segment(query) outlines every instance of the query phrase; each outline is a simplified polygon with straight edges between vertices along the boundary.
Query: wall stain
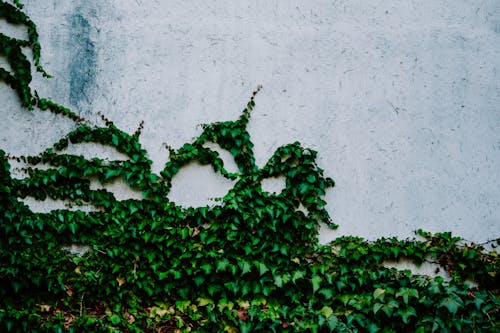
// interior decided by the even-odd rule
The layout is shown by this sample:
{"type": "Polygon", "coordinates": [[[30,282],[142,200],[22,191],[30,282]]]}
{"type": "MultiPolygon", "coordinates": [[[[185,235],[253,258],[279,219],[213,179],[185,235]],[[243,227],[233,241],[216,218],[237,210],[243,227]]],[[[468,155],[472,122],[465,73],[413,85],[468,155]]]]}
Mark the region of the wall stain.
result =
{"type": "Polygon", "coordinates": [[[499,21],[495,23],[494,30],[495,33],[500,34],[500,21],[499,21]]]}
{"type": "Polygon", "coordinates": [[[82,114],[87,114],[91,111],[93,88],[95,84],[96,78],[97,55],[95,42],[91,38],[91,31],[92,27],[82,11],[81,7],[78,7],[70,18],[70,39],[69,43],[70,49],[69,51],[70,55],[69,67],[70,79],[70,92],[69,96],[70,104],[78,110],[82,114]]]}

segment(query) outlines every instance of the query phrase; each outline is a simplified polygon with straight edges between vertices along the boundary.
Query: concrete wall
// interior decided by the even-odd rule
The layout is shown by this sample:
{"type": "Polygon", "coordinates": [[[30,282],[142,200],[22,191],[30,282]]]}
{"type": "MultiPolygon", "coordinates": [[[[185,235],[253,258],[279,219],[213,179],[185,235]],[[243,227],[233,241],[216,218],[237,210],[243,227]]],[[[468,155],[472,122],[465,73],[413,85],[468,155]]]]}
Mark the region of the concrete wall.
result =
{"type": "MultiPolygon", "coordinates": [[[[322,231],[322,242],[342,234],[360,235],[372,239],[383,236],[409,237],[418,228],[433,231],[451,231],[470,240],[481,241],[500,236],[500,13],[500,2],[496,0],[357,0],[217,1],[77,0],[28,0],[25,9],[39,26],[45,68],[56,77],[50,80],[37,78],[32,86],[43,96],[47,96],[98,123],[97,111],[103,112],[121,128],[132,133],[143,119],[145,123],[141,141],[150,154],[155,170],[160,170],[168,158],[165,143],[177,148],[201,132],[196,124],[235,119],[257,85],[263,84],[249,129],[255,144],[257,164],[262,166],[279,145],[297,141],[318,151],[320,165],[338,184],[327,195],[328,209],[340,228],[337,232],[322,231]]],[[[0,148],[15,154],[37,154],[73,127],[72,123],[47,113],[22,111],[13,92],[2,83],[0,87],[0,148]]],[[[208,198],[222,196],[231,185],[209,171],[192,166],[177,177],[170,197],[178,203],[199,205],[209,202],[208,198]],[[192,180],[203,178],[201,186],[192,180]]],[[[86,154],[105,154],[87,147],[79,148],[86,154]]],[[[1,29],[12,29],[0,21],[1,29]]]]}

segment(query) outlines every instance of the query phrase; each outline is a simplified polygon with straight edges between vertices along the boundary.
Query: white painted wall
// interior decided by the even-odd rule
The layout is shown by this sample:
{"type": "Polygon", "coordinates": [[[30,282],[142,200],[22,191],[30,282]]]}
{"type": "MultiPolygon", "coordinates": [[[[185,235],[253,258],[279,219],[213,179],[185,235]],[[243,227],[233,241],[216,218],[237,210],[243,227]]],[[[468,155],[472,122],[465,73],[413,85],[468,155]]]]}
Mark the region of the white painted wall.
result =
{"type": "MultiPolygon", "coordinates": [[[[39,92],[97,122],[97,111],[103,112],[121,128],[132,133],[143,119],[145,124],[141,140],[154,162],[155,170],[160,170],[167,159],[165,143],[177,148],[201,132],[197,124],[236,118],[258,84],[263,85],[250,126],[258,165],[262,166],[278,146],[297,140],[318,151],[320,165],[338,184],[327,195],[328,209],[340,228],[335,233],[324,231],[321,235],[322,242],[341,234],[359,235],[372,239],[384,236],[411,237],[413,230],[451,231],[470,240],[481,241],[500,236],[500,14],[500,2],[496,0],[308,0],[240,1],[226,0],[203,1],[89,0],[28,0],[25,9],[39,26],[45,68],[56,77],[50,80],[38,79],[32,84],[39,92]]],[[[73,127],[72,123],[46,113],[29,113],[19,109],[15,95],[3,83],[0,88],[0,148],[16,154],[38,153],[73,127]]],[[[207,196],[221,196],[227,187],[220,187],[214,175],[194,169],[191,176],[184,175],[174,187],[173,199],[184,204],[203,204],[207,196]],[[188,186],[200,174],[205,185],[190,191],[188,186]]]]}

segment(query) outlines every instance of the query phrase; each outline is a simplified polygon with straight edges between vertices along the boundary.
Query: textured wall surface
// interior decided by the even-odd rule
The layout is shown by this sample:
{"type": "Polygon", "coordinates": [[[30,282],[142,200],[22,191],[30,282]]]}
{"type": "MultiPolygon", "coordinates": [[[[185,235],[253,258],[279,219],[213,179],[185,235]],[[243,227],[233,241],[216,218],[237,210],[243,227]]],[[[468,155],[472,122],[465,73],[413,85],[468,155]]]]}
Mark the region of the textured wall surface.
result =
{"type": "MultiPolygon", "coordinates": [[[[165,143],[177,148],[201,132],[197,124],[236,118],[258,84],[263,84],[249,129],[254,142],[257,164],[262,167],[278,146],[295,141],[319,151],[319,164],[338,185],[327,194],[328,210],[340,227],[337,232],[323,231],[320,238],[324,241],[343,233],[373,238],[389,236],[411,237],[413,230],[451,231],[468,239],[478,241],[500,236],[500,2],[496,0],[415,0],[409,1],[383,0],[236,1],[56,0],[26,1],[26,10],[38,25],[41,38],[43,63],[54,79],[36,78],[33,86],[39,93],[73,109],[96,123],[100,120],[96,112],[103,112],[120,128],[132,133],[143,119],[145,124],[141,140],[154,162],[154,170],[160,170],[168,158],[165,143]]],[[[0,84],[0,148],[15,154],[37,154],[74,127],[73,123],[47,113],[22,111],[12,90],[0,84]]],[[[176,178],[170,198],[185,205],[211,203],[207,198],[221,196],[233,185],[205,169],[191,166],[176,178]]],[[[98,154],[91,148],[85,148],[86,155],[98,154]]],[[[1,22],[2,29],[12,29],[1,22]]]]}

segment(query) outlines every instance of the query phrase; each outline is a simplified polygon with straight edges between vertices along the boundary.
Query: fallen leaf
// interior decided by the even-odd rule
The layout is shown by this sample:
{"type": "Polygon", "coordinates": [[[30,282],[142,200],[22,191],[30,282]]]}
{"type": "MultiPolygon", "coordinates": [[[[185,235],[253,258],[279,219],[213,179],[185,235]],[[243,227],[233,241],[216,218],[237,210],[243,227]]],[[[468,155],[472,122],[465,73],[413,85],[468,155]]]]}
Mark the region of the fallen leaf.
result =
{"type": "Polygon", "coordinates": [[[125,316],[126,319],[129,324],[131,324],[135,322],[135,317],[132,315],[128,313],[126,313],[125,316]]]}
{"type": "Polygon", "coordinates": [[[247,310],[245,309],[239,309],[238,312],[238,318],[243,321],[245,321],[249,319],[249,315],[247,310]]]}
{"type": "Polygon", "coordinates": [[[74,293],[71,287],[72,286],[66,285],[65,286],[67,295],[71,297],[72,295],[73,297],[74,293]]]}
{"type": "Polygon", "coordinates": [[[121,285],[125,284],[126,281],[125,278],[121,277],[116,278],[117,281],[119,286],[123,286],[121,285]]]}
{"type": "Polygon", "coordinates": [[[51,306],[50,305],[42,304],[38,304],[40,307],[42,312],[49,312],[51,308],[51,306]]]}

